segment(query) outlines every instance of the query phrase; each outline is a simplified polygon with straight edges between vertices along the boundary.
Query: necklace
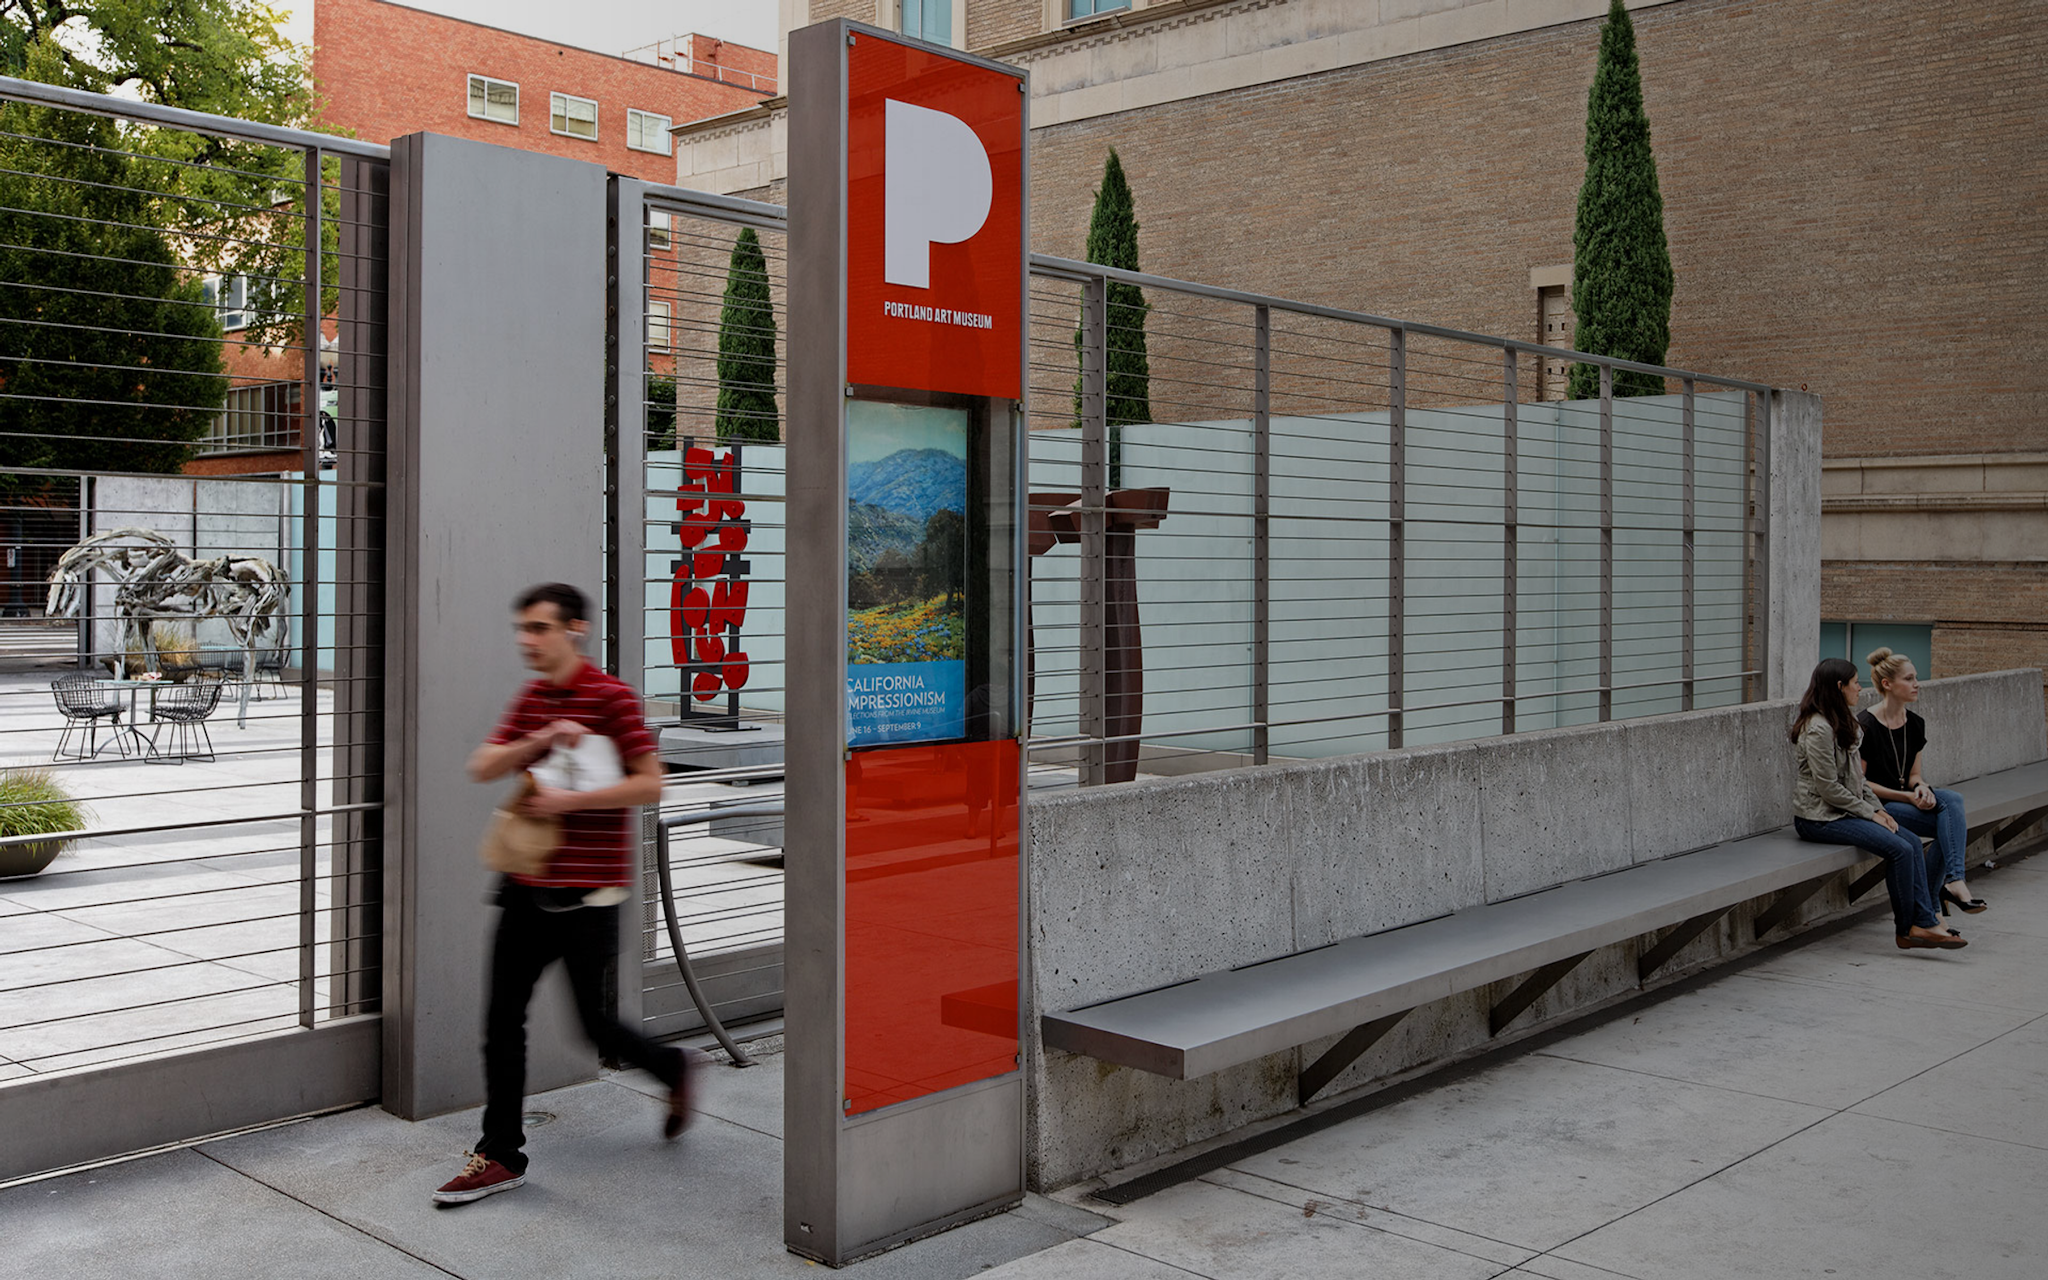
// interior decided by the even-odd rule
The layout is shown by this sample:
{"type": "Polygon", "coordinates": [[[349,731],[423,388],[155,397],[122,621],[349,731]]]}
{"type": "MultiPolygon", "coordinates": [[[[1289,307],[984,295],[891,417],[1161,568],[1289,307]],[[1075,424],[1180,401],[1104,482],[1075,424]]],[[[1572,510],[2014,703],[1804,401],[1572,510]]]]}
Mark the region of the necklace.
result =
{"type": "Polygon", "coordinates": [[[1907,763],[1904,751],[1904,743],[1909,720],[1903,722],[1899,728],[1894,730],[1887,726],[1887,741],[1894,756],[1898,789],[1906,791],[1908,782],[1907,763]]]}

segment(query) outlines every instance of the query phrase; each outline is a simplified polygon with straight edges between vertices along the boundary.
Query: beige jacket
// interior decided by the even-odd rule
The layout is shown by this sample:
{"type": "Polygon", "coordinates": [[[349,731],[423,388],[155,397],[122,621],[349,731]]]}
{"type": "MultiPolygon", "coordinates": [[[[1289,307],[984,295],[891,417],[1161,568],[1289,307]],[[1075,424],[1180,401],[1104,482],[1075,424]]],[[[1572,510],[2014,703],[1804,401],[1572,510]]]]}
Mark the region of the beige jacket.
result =
{"type": "Polygon", "coordinates": [[[1794,815],[1816,822],[1826,822],[1850,816],[1873,820],[1880,803],[1861,774],[1855,746],[1844,748],[1837,743],[1832,727],[1823,716],[1813,715],[1804,723],[1794,744],[1798,770],[1794,796],[1794,815]]]}

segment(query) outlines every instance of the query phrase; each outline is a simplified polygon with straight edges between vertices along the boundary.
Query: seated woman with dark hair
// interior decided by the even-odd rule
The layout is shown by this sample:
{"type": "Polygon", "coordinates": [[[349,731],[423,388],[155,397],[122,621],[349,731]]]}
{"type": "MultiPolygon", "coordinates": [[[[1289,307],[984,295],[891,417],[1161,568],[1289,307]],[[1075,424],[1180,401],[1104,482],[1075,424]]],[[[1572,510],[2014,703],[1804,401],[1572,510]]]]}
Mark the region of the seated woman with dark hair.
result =
{"type": "Polygon", "coordinates": [[[1794,797],[1794,826],[1799,836],[1810,841],[1854,845],[1883,859],[1887,865],[1887,885],[1894,916],[1897,947],[1954,949],[1966,946],[1966,940],[1943,926],[1933,907],[1940,870],[1930,870],[1917,837],[1903,833],[1861,776],[1857,763],[1858,725],[1851,711],[1860,692],[1856,665],[1844,659],[1830,657],[1816,667],[1790,727],[1798,766],[1794,797]]]}
{"type": "Polygon", "coordinates": [[[1968,838],[1963,798],[1952,790],[1929,787],[1921,777],[1927,738],[1924,720],[1908,706],[1919,698],[1918,676],[1909,657],[1881,647],[1867,656],[1874,685],[1883,698],[1875,707],[1859,712],[1856,719],[1862,730],[1861,754],[1866,781],[1900,827],[1914,836],[1933,837],[1940,862],[1942,884],[1937,899],[1945,916],[1950,902],[1972,915],[1987,909],[1988,903],[1973,897],[1965,878],[1965,850],[1968,838]]]}

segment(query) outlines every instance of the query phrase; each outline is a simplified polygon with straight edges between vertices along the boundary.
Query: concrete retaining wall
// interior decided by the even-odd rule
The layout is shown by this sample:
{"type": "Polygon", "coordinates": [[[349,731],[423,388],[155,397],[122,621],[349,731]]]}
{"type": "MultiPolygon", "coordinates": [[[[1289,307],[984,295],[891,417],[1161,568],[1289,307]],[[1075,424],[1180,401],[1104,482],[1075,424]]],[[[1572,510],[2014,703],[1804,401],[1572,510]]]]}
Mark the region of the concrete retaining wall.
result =
{"type": "MultiPolygon", "coordinates": [[[[1032,799],[1033,1015],[1080,1006],[1348,937],[1395,927],[1789,824],[1793,764],[1786,730],[1793,703],[1777,701],[1259,769],[1242,769],[1032,799]]],[[[1053,1188],[1172,1152],[1294,1108],[1296,1073],[1329,1044],[1317,1043],[1202,1079],[1179,1082],[1036,1045],[1030,1045],[1032,1185],[1053,1188]]],[[[2038,696],[2040,673],[2028,670],[1928,681],[1919,707],[1930,723],[1929,778],[1946,782],[2048,757],[2038,696]]],[[[1423,1006],[1336,1081],[1331,1094],[1454,1057],[1490,1042],[1487,1011],[1511,982],[1423,1006]]],[[[1512,1035],[1636,988],[1637,940],[1599,951],[1520,1018],[1512,1035]]],[[[1753,902],[1689,945],[1664,972],[1672,976],[1748,951],[1753,902]]],[[[1834,887],[1802,908],[1803,923],[1847,908],[1834,887]]]]}

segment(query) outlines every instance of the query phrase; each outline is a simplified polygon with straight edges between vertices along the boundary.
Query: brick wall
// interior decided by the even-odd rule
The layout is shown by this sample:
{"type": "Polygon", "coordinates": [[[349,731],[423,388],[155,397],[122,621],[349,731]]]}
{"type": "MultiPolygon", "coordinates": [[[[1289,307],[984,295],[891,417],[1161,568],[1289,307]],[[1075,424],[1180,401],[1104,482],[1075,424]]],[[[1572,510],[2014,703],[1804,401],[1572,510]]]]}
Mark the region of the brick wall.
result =
{"type": "MultiPolygon", "coordinates": [[[[376,0],[320,0],[315,12],[313,72],[323,120],[376,143],[422,130],[585,160],[631,176],[662,183],[673,182],[676,169],[672,157],[627,148],[626,113],[629,108],[667,115],[678,123],[739,110],[770,95],[650,65],[539,40],[376,0]],[[473,72],[520,85],[519,123],[514,126],[468,116],[467,76],[473,72]],[[597,101],[599,137],[594,141],[550,132],[550,93],[561,92],[597,101]]],[[[738,46],[726,44],[720,60],[739,65],[738,46]]],[[[773,73],[773,54],[764,54],[769,75],[773,73]]]]}
{"type": "Polygon", "coordinates": [[[979,50],[1013,40],[1039,34],[1044,28],[1044,0],[967,0],[967,47],[971,50],[979,50]]]}
{"type": "MultiPolygon", "coordinates": [[[[2048,6],[2013,0],[1963,7],[1838,0],[1687,0],[1634,14],[1676,275],[1671,363],[1816,391],[1826,398],[1828,455],[1954,453],[2041,448],[2048,383],[2042,261],[2048,250],[2048,149],[2038,144],[2039,66],[2048,42],[2048,6]]],[[[1117,145],[1135,189],[1145,268],[1163,273],[1483,331],[1536,337],[1530,267],[1569,261],[1586,103],[1599,23],[1581,22],[1037,131],[1032,155],[1034,248],[1078,256],[1106,148],[1117,145]]]]}
{"type": "MultiPolygon", "coordinates": [[[[2035,666],[2048,673],[2048,564],[2036,562],[1826,562],[1822,574],[1822,616],[1860,621],[1933,624],[1931,661],[1938,676],[2035,666]]],[[[2044,697],[2048,697],[2048,676],[2044,676],[2044,697]]]]}
{"type": "Polygon", "coordinates": [[[877,12],[875,0],[810,0],[810,23],[815,24],[842,17],[872,24],[876,24],[877,12]]]}

